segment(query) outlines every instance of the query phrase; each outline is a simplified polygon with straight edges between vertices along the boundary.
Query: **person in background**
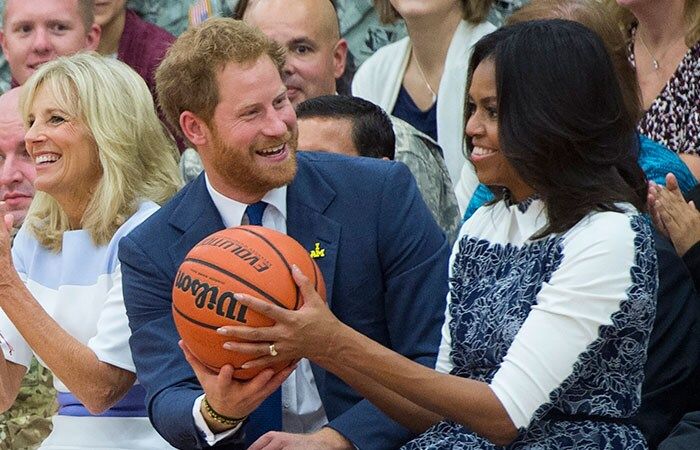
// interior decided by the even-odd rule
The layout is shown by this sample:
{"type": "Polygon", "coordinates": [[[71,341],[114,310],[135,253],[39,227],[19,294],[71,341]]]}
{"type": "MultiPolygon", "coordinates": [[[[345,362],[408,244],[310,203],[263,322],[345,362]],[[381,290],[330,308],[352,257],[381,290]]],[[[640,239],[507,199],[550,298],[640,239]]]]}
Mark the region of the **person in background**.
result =
{"type": "Polygon", "coordinates": [[[0,33],[0,44],[3,54],[7,59],[11,73],[13,86],[22,85],[39,66],[60,56],[70,55],[85,50],[96,50],[100,39],[100,27],[94,23],[94,0],[5,0],[2,4],[2,29],[0,33]]]}
{"type": "Polygon", "coordinates": [[[287,49],[283,74],[283,79],[288,90],[288,97],[295,107],[304,100],[326,94],[338,93],[348,94],[337,90],[337,82],[345,72],[348,51],[347,42],[340,37],[338,19],[332,2],[328,0],[297,0],[290,2],[283,0],[245,0],[239,4],[237,12],[244,21],[260,29],[268,36],[287,49]]]}
{"type": "MultiPolygon", "coordinates": [[[[669,237],[673,243],[675,250],[682,260],[694,280],[696,289],[700,290],[700,213],[697,208],[698,200],[697,192],[693,192],[688,196],[694,199],[689,202],[686,201],[673,174],[668,174],[666,186],[651,184],[649,191],[649,205],[656,228],[669,237]]],[[[658,446],[658,450],[686,450],[695,448],[700,440],[700,391],[697,387],[697,381],[700,377],[700,372],[694,375],[696,386],[686,390],[687,395],[695,401],[695,410],[687,413],[683,416],[668,436],[658,446]]],[[[683,342],[687,345],[697,344],[698,338],[690,336],[683,342]]],[[[693,356],[697,357],[697,350],[693,356]]]]}
{"type": "Polygon", "coordinates": [[[471,158],[481,182],[505,187],[498,201],[480,210],[462,228],[450,260],[449,293],[437,370],[418,366],[338,321],[298,269],[294,274],[305,301],[299,311],[289,311],[247,295],[236,294],[237,301],[275,320],[273,326],[254,329],[246,326],[224,327],[219,333],[233,337],[223,347],[257,356],[242,367],[265,367],[275,360],[266,352],[271,342],[284,358],[307,357],[361,390],[381,409],[422,435],[405,445],[403,449],[570,449],[643,450],[648,448],[643,434],[629,420],[639,408],[647,346],[654,318],[657,266],[649,222],[644,217],[647,188],[643,173],[632,156],[636,148],[635,117],[628,111],[612,62],[600,38],[584,26],[568,20],[531,21],[505,27],[485,36],[475,45],[470,65],[466,127],[471,158]]]}
{"type": "Polygon", "coordinates": [[[155,70],[163,58],[170,44],[175,40],[174,36],[162,28],[143,20],[133,11],[126,7],[126,0],[95,0],[95,22],[101,27],[102,32],[97,50],[100,54],[107,56],[115,56],[120,60],[124,62],[143,77],[151,92],[155,95],[155,83],[154,78],[155,70]]]}
{"type": "Polygon", "coordinates": [[[696,287],[700,288],[700,215],[695,200],[686,201],[675,176],[671,173],[667,175],[667,181],[665,187],[652,182],[650,189],[649,203],[655,225],[659,230],[670,238],[678,255],[682,257],[690,270],[695,281],[696,287]]]}
{"type": "Polygon", "coordinates": [[[300,135],[299,144],[302,148],[312,151],[323,151],[351,156],[360,156],[394,161],[396,140],[390,117],[378,106],[363,99],[348,96],[326,95],[304,101],[296,107],[297,122],[300,135]]]}
{"type": "Polygon", "coordinates": [[[10,250],[9,233],[11,215],[6,214],[0,232],[0,275],[5,294],[0,297],[0,353],[0,410],[6,410],[16,398],[20,381],[34,355],[53,372],[60,407],[53,419],[53,429],[41,449],[169,449],[147,420],[143,389],[138,383],[128,345],[129,330],[122,297],[121,273],[116,254],[118,241],[179,188],[175,145],[166,135],[158,119],[150,93],[142,78],[122,62],[82,52],[71,57],[61,57],[40,67],[24,84],[20,102],[27,150],[36,167],[35,196],[24,223],[10,250]]]}
{"type": "MultiPolygon", "coordinates": [[[[603,4],[595,0],[534,0],[506,20],[510,24],[539,19],[558,18],[577,21],[597,33],[604,41],[613,59],[628,107],[638,117],[642,117],[641,104],[641,95],[634,70],[629,64],[627,57],[627,44],[624,36],[611,18],[613,13],[603,4]]],[[[667,173],[673,173],[681,190],[685,195],[697,186],[697,180],[688,167],[677,154],[640,133],[640,148],[638,161],[648,179],[659,185],[665,185],[667,173]]],[[[479,185],[464,214],[463,220],[467,220],[483,204],[493,199],[493,194],[485,185],[479,185]]]]}
{"type": "Polygon", "coordinates": [[[36,174],[34,162],[27,152],[24,139],[25,132],[23,122],[19,110],[20,88],[14,88],[0,96],[0,203],[0,213],[5,214],[10,213],[13,217],[13,227],[15,231],[22,225],[34,195],[34,189],[33,184],[36,174]]]}
{"type": "MultiPolygon", "coordinates": [[[[25,129],[19,109],[20,88],[14,88],[0,96],[0,215],[13,214],[13,226],[10,234],[12,239],[23,222],[34,195],[33,183],[36,176],[33,160],[29,156],[24,141],[25,129]]],[[[28,372],[23,378],[17,398],[12,407],[0,415],[0,450],[12,450],[38,447],[51,430],[51,417],[56,411],[56,392],[53,386],[53,379],[50,371],[33,358],[28,372]]]]}
{"type": "Polygon", "coordinates": [[[438,223],[446,233],[450,244],[455,240],[459,225],[459,216],[456,201],[445,165],[437,145],[427,136],[413,130],[411,126],[400,119],[388,116],[380,107],[366,100],[354,97],[328,95],[307,100],[296,107],[299,127],[299,147],[308,150],[321,150],[353,156],[362,156],[401,161],[407,165],[416,179],[424,200],[438,223]],[[426,145],[416,146],[396,145],[397,140],[404,143],[408,133],[419,133],[426,145]]]}
{"type": "Polygon", "coordinates": [[[644,113],[637,127],[640,133],[678,153],[696,178],[700,178],[700,92],[697,88],[700,83],[700,3],[696,0],[609,0],[609,4],[616,9],[618,22],[628,37],[628,57],[635,70],[641,93],[644,113]]]}
{"type": "MultiPolygon", "coordinates": [[[[95,0],[95,22],[102,28],[102,32],[97,52],[105,56],[112,56],[127,64],[144,79],[152,94],[157,105],[154,75],[157,67],[164,57],[167,50],[176,38],[164,29],[142,19],[133,11],[126,7],[126,0],[95,0]]],[[[180,151],[184,151],[186,147],[185,142],[176,137],[176,141],[180,151]]],[[[180,136],[172,130],[173,135],[180,136]]],[[[162,115],[158,109],[161,119],[162,115]]]]}
{"type": "Polygon", "coordinates": [[[381,48],[359,68],[353,80],[352,94],[379,105],[389,113],[404,120],[436,141],[441,147],[457,197],[460,213],[464,211],[478,183],[473,168],[465,163],[463,148],[463,108],[467,66],[472,47],[479,38],[495,29],[486,19],[492,0],[446,0],[427,2],[414,2],[399,0],[378,0],[376,4],[383,21],[390,22],[400,16],[406,22],[409,37],[381,48]]]}

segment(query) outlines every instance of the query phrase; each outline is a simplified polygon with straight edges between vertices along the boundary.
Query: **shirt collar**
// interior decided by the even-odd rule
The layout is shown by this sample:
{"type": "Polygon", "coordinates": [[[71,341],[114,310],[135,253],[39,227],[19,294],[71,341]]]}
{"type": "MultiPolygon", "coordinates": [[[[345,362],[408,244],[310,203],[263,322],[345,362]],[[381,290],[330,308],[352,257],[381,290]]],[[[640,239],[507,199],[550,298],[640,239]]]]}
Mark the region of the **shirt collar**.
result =
{"type": "MultiPolygon", "coordinates": [[[[241,225],[245,211],[248,205],[229,198],[218,192],[211,184],[205,172],[205,180],[207,189],[212,200],[221,217],[225,227],[233,227],[241,225]]],[[[268,204],[268,208],[271,206],[278,210],[286,221],[286,193],[287,185],[268,191],[262,199],[268,204]]]]}

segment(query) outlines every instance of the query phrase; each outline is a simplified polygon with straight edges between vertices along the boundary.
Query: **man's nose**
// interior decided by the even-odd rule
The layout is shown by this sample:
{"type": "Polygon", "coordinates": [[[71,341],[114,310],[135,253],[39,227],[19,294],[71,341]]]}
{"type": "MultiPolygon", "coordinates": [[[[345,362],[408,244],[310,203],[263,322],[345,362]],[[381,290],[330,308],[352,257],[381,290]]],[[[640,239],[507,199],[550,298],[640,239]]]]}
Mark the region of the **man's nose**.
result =
{"type": "Polygon", "coordinates": [[[0,170],[0,185],[6,186],[23,181],[22,180],[22,174],[17,166],[16,161],[12,158],[8,158],[3,161],[0,170]]]}
{"type": "Polygon", "coordinates": [[[43,54],[47,53],[51,51],[52,47],[51,39],[47,30],[40,27],[35,30],[33,42],[33,51],[37,53],[43,54]]]}

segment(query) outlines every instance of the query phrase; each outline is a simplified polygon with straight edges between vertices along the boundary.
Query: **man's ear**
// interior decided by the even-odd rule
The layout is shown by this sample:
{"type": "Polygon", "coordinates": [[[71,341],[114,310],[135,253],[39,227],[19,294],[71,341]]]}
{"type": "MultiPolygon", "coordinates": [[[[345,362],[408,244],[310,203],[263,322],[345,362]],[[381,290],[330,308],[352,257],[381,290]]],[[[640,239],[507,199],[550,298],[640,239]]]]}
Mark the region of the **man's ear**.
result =
{"type": "Polygon", "coordinates": [[[98,47],[100,41],[101,33],[101,28],[97,23],[93,23],[86,35],[86,50],[92,51],[96,51],[98,47]]]}
{"type": "Polygon", "coordinates": [[[333,51],[334,61],[334,77],[337,79],[341,77],[344,74],[347,60],[348,45],[346,40],[341,38],[336,44],[333,51]]]}
{"type": "Polygon", "coordinates": [[[186,138],[190,142],[196,147],[200,147],[209,143],[211,133],[207,124],[193,112],[187,111],[183,111],[180,116],[179,122],[182,131],[186,138]]]}

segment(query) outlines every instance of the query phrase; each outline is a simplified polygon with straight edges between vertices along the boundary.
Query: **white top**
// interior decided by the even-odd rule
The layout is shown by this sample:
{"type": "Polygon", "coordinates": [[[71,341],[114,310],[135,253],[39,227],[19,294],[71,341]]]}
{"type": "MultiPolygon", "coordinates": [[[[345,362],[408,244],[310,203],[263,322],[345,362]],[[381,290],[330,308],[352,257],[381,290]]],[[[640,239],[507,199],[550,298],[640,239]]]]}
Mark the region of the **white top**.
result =
{"type": "MultiPolygon", "coordinates": [[[[308,359],[302,359],[296,368],[282,384],[282,426],[284,431],[295,433],[307,433],[316,431],[328,422],[313,375],[308,359]]],[[[248,205],[233,200],[216,191],[205,174],[206,186],[216,208],[220,214],[225,227],[231,227],[248,224],[244,213],[248,205]]],[[[286,234],[286,186],[268,192],[262,200],[269,204],[263,213],[262,222],[264,226],[286,234]]],[[[195,401],[193,408],[193,416],[198,427],[204,434],[209,445],[213,445],[217,442],[238,430],[240,426],[222,433],[214,434],[208,427],[200,411],[200,406],[204,394],[195,401]]]]}
{"type": "MultiPolygon", "coordinates": [[[[455,189],[460,210],[463,214],[478,183],[472,164],[466,164],[463,150],[464,122],[464,100],[469,59],[474,45],[480,38],[496,29],[492,24],[485,22],[475,25],[465,21],[461,21],[454,34],[447,53],[444,70],[440,83],[437,101],[437,125],[438,143],[443,150],[446,164],[455,189]],[[463,167],[468,168],[461,174],[463,167]]],[[[407,66],[410,53],[410,39],[406,38],[381,48],[361,65],[354,77],[352,85],[352,94],[376,103],[389,113],[393,111],[407,66]]]]}
{"type": "MultiPolygon", "coordinates": [[[[99,360],[135,373],[135,368],[128,343],[130,332],[122,295],[120,265],[117,257],[118,241],[159,208],[154,202],[143,202],[136,213],[119,228],[107,246],[96,247],[86,230],[64,231],[61,253],[54,253],[41,246],[31,233],[23,226],[15,237],[12,250],[14,265],[21,279],[38,302],[61,327],[82,344],[87,345],[95,354],[99,360]]],[[[24,340],[4,312],[0,311],[0,329],[13,349],[11,353],[5,343],[0,344],[7,360],[29,367],[34,352],[24,340]]],[[[59,392],[69,392],[59,378],[54,377],[54,385],[59,392]]]]}
{"type": "MultiPolygon", "coordinates": [[[[128,341],[131,334],[123,301],[120,266],[117,255],[119,240],[159,208],[157,204],[147,201],[140,205],[138,211],[121,226],[106,246],[95,246],[88,232],[84,230],[67,231],[63,233],[62,252],[56,253],[42,247],[25,226],[20,229],[14,240],[12,254],[15,268],[30,292],[44,309],[66,332],[93,351],[99,360],[135,373],[128,341]]],[[[133,449],[172,448],[159,436],[146,417],[92,417],[54,416],[52,432],[41,448],[46,449],[70,448],[133,449]]],[[[0,344],[6,360],[29,367],[34,352],[4,312],[0,310],[0,331],[7,341],[0,344]]],[[[58,377],[54,376],[54,385],[58,392],[70,392],[58,377]]]]}
{"type": "MultiPolygon", "coordinates": [[[[562,236],[550,236],[533,242],[528,238],[545,225],[547,220],[543,203],[535,199],[524,212],[524,205],[508,205],[503,201],[481,208],[464,224],[450,260],[450,279],[453,283],[455,261],[459,258],[462,271],[468,263],[476,273],[461,281],[470,284],[489,283],[484,288],[494,303],[499,293],[517,307],[530,308],[522,323],[497,320],[499,324],[490,324],[488,317],[495,314],[479,304],[466,288],[459,301],[463,306],[459,314],[468,314],[470,323],[481,323],[485,330],[492,325],[494,331],[514,338],[490,383],[490,387],[503,405],[516,427],[527,427],[539,407],[550,402],[550,394],[572,375],[577,361],[591,343],[598,339],[601,327],[612,323],[611,316],[619,311],[621,303],[629,298],[632,284],[631,273],[636,257],[635,238],[640,234],[632,229],[629,214],[611,212],[594,213],[585,218],[562,236]],[[539,265],[522,279],[511,281],[503,274],[491,279],[479,265],[486,264],[506,274],[523,269],[522,258],[539,265]],[[548,241],[561,248],[561,259],[550,274],[546,266],[555,262],[551,260],[552,253],[543,251],[548,241]],[[503,254],[495,260],[489,249],[496,246],[503,254]],[[463,239],[474,244],[467,250],[459,243],[463,239]],[[538,275],[547,272],[542,285],[538,275]],[[534,299],[528,299],[528,292],[536,292],[534,299]],[[501,290],[492,286],[502,282],[501,290]],[[482,255],[490,261],[480,261],[482,255]],[[551,240],[562,238],[555,243],[551,240]]],[[[453,319],[451,306],[455,289],[453,285],[448,296],[448,304],[436,369],[448,374],[455,366],[450,324],[453,319]]],[[[468,348],[482,348],[484,337],[468,344],[468,348]]]]}

